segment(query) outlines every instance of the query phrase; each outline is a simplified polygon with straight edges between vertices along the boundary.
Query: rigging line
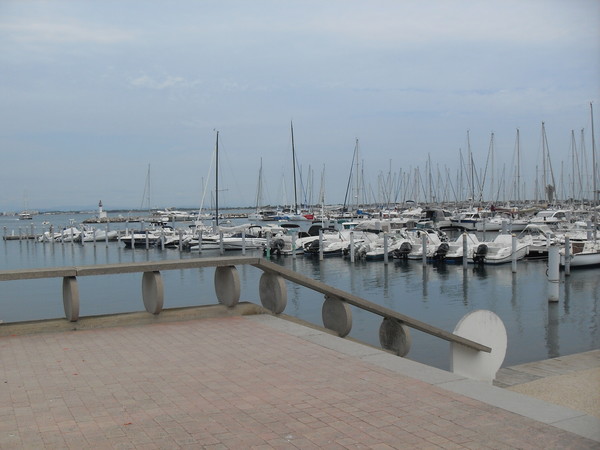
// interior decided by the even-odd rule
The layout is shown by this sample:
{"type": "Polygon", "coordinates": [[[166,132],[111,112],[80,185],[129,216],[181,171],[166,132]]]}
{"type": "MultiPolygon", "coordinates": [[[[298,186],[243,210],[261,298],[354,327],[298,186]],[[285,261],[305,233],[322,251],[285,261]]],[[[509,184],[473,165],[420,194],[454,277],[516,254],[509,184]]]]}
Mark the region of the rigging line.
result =
{"type": "Polygon", "coordinates": [[[204,202],[208,188],[209,183],[210,179],[210,174],[212,173],[212,169],[215,157],[215,151],[211,152],[211,160],[209,166],[207,178],[204,186],[203,193],[201,200],[200,208],[199,210],[198,219],[200,219],[200,215],[203,209],[204,202]]]}
{"type": "Polygon", "coordinates": [[[348,196],[351,184],[352,178],[353,169],[354,165],[354,161],[357,153],[358,139],[356,139],[356,143],[352,159],[349,177],[348,180],[347,187],[345,195],[343,207],[343,211],[346,211],[348,196]]]}

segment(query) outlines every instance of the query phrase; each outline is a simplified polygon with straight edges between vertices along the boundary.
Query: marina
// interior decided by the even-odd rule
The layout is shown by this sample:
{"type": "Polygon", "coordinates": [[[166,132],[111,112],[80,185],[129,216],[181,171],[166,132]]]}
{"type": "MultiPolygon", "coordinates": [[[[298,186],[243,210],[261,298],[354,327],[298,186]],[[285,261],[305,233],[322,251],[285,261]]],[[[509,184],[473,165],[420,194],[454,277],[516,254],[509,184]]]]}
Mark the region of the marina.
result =
{"type": "MultiPolygon", "coordinates": [[[[478,309],[491,310],[500,316],[506,327],[509,341],[504,367],[600,348],[600,319],[597,310],[600,287],[596,267],[575,269],[567,276],[561,271],[558,286],[559,302],[548,300],[547,260],[519,260],[516,272],[511,264],[483,265],[469,263],[465,268],[461,262],[395,258],[371,260],[365,258],[304,256],[300,254],[266,255],[262,248],[249,248],[245,254],[266,258],[277,264],[445,330],[452,331],[463,315],[478,309]]],[[[120,240],[41,242],[37,239],[2,240],[3,270],[174,260],[220,255],[220,246],[181,250],[178,245],[164,248],[160,245],[129,249],[120,240]]],[[[0,299],[0,319],[5,323],[61,317],[60,285],[55,280],[3,281],[3,293],[0,299]]],[[[139,279],[132,274],[111,276],[109,284],[93,277],[81,281],[81,315],[86,316],[139,311],[139,279]]],[[[202,292],[211,288],[212,272],[209,268],[165,273],[165,309],[202,305],[202,292]]],[[[414,343],[408,358],[443,369],[448,369],[448,344],[414,330],[412,337],[414,343]]],[[[289,290],[286,314],[320,325],[322,295],[293,285],[289,290]]],[[[380,324],[371,316],[353,308],[354,325],[350,337],[379,346],[377,332],[380,324]]],[[[53,229],[58,230],[83,222],[89,215],[66,214],[52,216],[53,229]]],[[[246,267],[239,269],[244,292],[257,292],[258,274],[246,267]]],[[[23,228],[38,236],[50,227],[46,216],[38,215],[23,228]]],[[[124,236],[127,229],[140,228],[142,223],[127,223],[108,223],[108,229],[124,236]]],[[[16,230],[20,224],[8,216],[2,216],[0,222],[6,230],[16,230]]],[[[230,220],[222,226],[229,227],[246,223],[244,219],[230,220]]],[[[461,232],[447,230],[451,239],[458,240],[461,232]]],[[[175,231],[190,224],[175,222],[175,231]]],[[[299,228],[305,231],[311,222],[305,221],[299,228]]],[[[240,248],[227,255],[242,253],[240,248]]],[[[498,234],[489,232],[486,239],[498,234]]],[[[9,236],[20,234],[6,231],[9,236]]]]}

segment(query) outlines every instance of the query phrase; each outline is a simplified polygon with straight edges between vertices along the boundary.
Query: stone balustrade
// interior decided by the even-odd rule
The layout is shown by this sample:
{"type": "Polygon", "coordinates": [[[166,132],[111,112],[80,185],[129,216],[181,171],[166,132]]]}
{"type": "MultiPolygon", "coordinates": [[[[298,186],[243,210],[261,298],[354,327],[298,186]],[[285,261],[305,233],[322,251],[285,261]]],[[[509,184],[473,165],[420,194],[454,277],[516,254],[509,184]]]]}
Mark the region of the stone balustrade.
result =
{"type": "Polygon", "coordinates": [[[287,289],[286,280],[324,294],[324,300],[322,308],[322,319],[324,327],[333,331],[341,337],[348,336],[352,327],[352,312],[350,306],[354,306],[378,315],[383,318],[379,331],[380,344],[383,348],[401,356],[408,354],[411,346],[410,327],[419,330],[450,342],[455,346],[466,349],[468,355],[481,359],[481,354],[492,353],[492,348],[465,337],[435,327],[323,283],[261,258],[241,256],[237,257],[198,258],[177,260],[70,267],[32,269],[9,271],[0,271],[0,281],[63,277],[63,302],[66,320],[73,322],[78,321],[80,316],[78,277],[107,275],[127,273],[142,273],[142,296],[145,309],[150,314],[159,315],[163,309],[164,289],[161,271],[199,268],[204,267],[215,267],[214,282],[216,296],[219,303],[229,307],[235,307],[240,299],[240,279],[236,265],[251,265],[263,271],[259,284],[259,295],[262,306],[274,314],[283,314],[287,304],[287,289]]]}

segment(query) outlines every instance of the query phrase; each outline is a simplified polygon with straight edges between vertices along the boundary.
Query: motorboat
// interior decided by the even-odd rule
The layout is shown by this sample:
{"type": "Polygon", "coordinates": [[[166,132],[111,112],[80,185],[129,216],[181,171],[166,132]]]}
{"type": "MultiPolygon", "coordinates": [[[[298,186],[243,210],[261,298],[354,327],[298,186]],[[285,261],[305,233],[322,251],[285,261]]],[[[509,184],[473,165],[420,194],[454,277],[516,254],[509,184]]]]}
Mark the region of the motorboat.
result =
{"type": "Polygon", "coordinates": [[[451,217],[451,223],[452,227],[461,228],[468,231],[477,231],[477,225],[480,221],[481,223],[482,215],[477,211],[460,212],[451,217]]]}
{"type": "Polygon", "coordinates": [[[547,209],[537,212],[530,220],[530,224],[543,224],[547,225],[552,228],[555,228],[562,224],[568,223],[571,217],[572,213],[570,210],[558,209],[547,209]]]}
{"type": "Polygon", "coordinates": [[[513,236],[508,234],[500,234],[492,241],[481,241],[478,245],[473,247],[470,260],[476,264],[502,264],[511,262],[514,256],[518,260],[522,259],[527,255],[529,248],[529,243],[516,239],[516,248],[513,255],[513,236]]]}
{"type": "Polygon", "coordinates": [[[586,241],[574,241],[570,243],[569,259],[567,260],[565,255],[566,253],[564,247],[559,250],[560,260],[560,265],[564,267],[568,261],[570,267],[588,267],[600,265],[600,241],[590,240],[586,241]]]}
{"type": "MultiPolygon", "coordinates": [[[[385,238],[380,236],[373,240],[364,240],[357,245],[355,249],[355,256],[371,261],[378,260],[383,260],[385,257],[385,238]]],[[[388,240],[387,251],[389,257],[393,258],[395,253],[400,251],[403,245],[409,244],[411,249],[415,239],[404,231],[399,231],[388,235],[388,240]]]]}
{"type": "Polygon", "coordinates": [[[464,238],[466,235],[467,251],[467,257],[472,253],[473,249],[479,245],[480,242],[475,233],[462,233],[455,241],[447,242],[442,242],[434,254],[433,259],[450,262],[460,262],[463,260],[464,252],[464,238]]]}
{"type": "Polygon", "coordinates": [[[111,231],[94,228],[86,228],[80,233],[80,238],[81,242],[107,241],[112,241],[117,240],[119,235],[118,231],[114,230],[111,231]]]}
{"type": "Polygon", "coordinates": [[[532,223],[527,225],[525,228],[517,237],[519,241],[528,243],[529,247],[527,258],[530,259],[544,259],[548,257],[548,250],[549,246],[558,243],[558,239],[556,235],[549,225],[545,224],[536,224],[532,223]]]}

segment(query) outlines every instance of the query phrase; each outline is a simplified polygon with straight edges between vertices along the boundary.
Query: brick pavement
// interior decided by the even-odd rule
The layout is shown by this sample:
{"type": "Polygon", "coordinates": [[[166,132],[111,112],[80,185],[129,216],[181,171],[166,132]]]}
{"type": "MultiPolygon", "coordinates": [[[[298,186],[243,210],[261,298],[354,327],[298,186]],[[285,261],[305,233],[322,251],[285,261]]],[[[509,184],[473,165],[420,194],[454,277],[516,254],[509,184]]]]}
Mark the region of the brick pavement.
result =
{"type": "Polygon", "coordinates": [[[5,337],[0,337],[0,449],[75,448],[170,449],[179,448],[236,449],[453,448],[599,448],[598,442],[401,374],[244,317],[229,317],[178,322],[5,337]]]}

